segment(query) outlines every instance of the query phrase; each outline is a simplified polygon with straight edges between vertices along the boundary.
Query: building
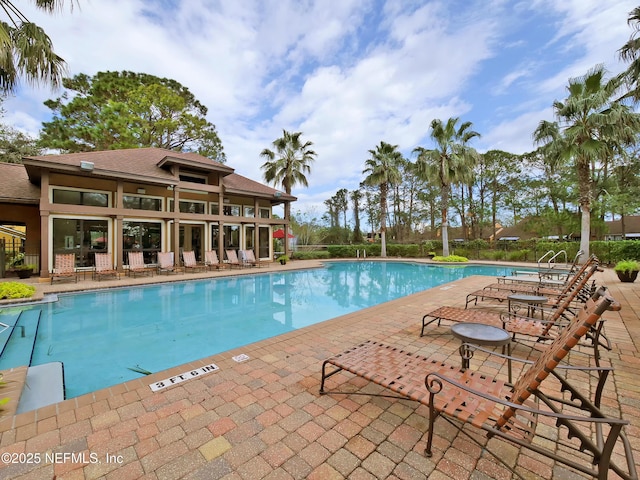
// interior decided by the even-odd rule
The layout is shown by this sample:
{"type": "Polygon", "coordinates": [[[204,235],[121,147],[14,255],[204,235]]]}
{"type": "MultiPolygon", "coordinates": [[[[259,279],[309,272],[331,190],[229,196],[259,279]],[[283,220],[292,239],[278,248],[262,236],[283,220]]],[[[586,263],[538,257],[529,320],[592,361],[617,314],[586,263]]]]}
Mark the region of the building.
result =
{"type": "Polygon", "coordinates": [[[173,251],[177,259],[182,250],[194,250],[198,259],[203,259],[205,250],[213,249],[224,259],[224,249],[253,249],[256,257],[264,260],[273,258],[272,231],[277,228],[288,228],[289,218],[273,218],[273,207],[297,198],[234,173],[233,168],[193,153],[182,153],[156,148],[142,148],[55,155],[24,157],[22,165],[0,163],[0,224],[26,225],[25,254],[26,262],[38,265],[41,277],[49,277],[57,253],[75,253],[77,268],[93,268],[95,253],[109,252],[117,269],[126,268],[128,251],[143,251],[146,263],[153,264],[159,251],[173,251]]]}

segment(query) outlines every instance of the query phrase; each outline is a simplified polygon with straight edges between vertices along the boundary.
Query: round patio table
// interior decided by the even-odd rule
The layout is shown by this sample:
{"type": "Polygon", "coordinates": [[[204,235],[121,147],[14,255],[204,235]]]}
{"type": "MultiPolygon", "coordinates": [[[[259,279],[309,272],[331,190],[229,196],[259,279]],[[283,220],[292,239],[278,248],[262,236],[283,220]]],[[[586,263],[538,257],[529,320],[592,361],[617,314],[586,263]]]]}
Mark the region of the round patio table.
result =
{"type": "Polygon", "coordinates": [[[548,298],[544,296],[539,295],[527,294],[519,294],[515,293],[508,296],[508,308],[509,312],[513,311],[515,313],[519,309],[522,304],[526,305],[527,309],[527,316],[531,317],[534,313],[537,306],[541,306],[547,302],[548,298]]]}
{"type": "MultiPolygon", "coordinates": [[[[484,346],[503,346],[502,353],[507,349],[507,354],[510,358],[511,352],[511,335],[505,330],[491,325],[476,323],[457,323],[451,326],[451,331],[453,336],[461,340],[462,344],[459,349],[462,361],[462,370],[469,368],[469,362],[470,356],[467,344],[472,344],[484,346]]],[[[511,384],[511,361],[508,357],[508,369],[509,381],[511,384]]]]}

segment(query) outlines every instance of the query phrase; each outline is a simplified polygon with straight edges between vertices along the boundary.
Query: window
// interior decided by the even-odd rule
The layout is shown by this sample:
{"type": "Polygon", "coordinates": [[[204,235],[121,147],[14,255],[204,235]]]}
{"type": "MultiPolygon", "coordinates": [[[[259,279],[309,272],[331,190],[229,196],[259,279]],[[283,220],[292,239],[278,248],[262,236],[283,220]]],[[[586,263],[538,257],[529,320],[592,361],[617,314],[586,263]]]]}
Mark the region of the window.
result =
{"type": "Polygon", "coordinates": [[[218,215],[219,211],[219,203],[217,202],[211,202],[210,205],[210,213],[213,215],[218,215]]]}
{"type": "Polygon", "coordinates": [[[260,208],[259,211],[260,218],[266,218],[266,219],[270,218],[270,213],[271,213],[269,208],[260,208]]]}
{"type": "Polygon", "coordinates": [[[157,254],[161,249],[161,223],[132,221],[123,221],[123,246],[124,258],[128,259],[127,252],[134,251],[142,251],[145,263],[156,263],[157,254]]]}
{"type": "Polygon", "coordinates": [[[202,202],[180,201],[179,204],[179,208],[180,212],[184,213],[188,213],[205,214],[206,204],[202,202]]]}
{"type": "Polygon", "coordinates": [[[203,176],[201,176],[194,174],[182,174],[182,172],[179,176],[180,181],[195,183],[202,184],[206,184],[207,182],[207,178],[203,176]]]}
{"type": "MultiPolygon", "coordinates": [[[[179,211],[183,213],[187,213],[206,214],[206,202],[186,201],[181,200],[179,203],[179,211]]],[[[168,211],[173,211],[173,207],[174,203],[173,199],[169,199],[168,206],[168,211]]]]}
{"type": "Polygon", "coordinates": [[[244,209],[244,217],[248,217],[252,218],[255,217],[255,211],[254,207],[245,206],[244,209]]]}
{"type": "Polygon", "coordinates": [[[241,209],[240,205],[225,205],[223,208],[223,214],[227,216],[241,216],[241,209]]]}
{"type": "Polygon", "coordinates": [[[107,220],[79,219],[53,218],[53,231],[52,236],[53,242],[53,254],[75,253],[76,257],[76,266],[80,267],[93,266],[95,261],[95,253],[101,253],[108,252],[109,240],[108,228],[109,224],[107,220]]]}
{"type": "Polygon", "coordinates": [[[131,209],[143,210],[158,211],[162,211],[162,199],[158,198],[144,197],[140,196],[124,195],[123,198],[123,204],[124,208],[131,209]]]}
{"type": "Polygon", "coordinates": [[[90,206],[107,207],[109,206],[109,195],[106,193],[75,190],[53,189],[53,203],[90,206]]]}

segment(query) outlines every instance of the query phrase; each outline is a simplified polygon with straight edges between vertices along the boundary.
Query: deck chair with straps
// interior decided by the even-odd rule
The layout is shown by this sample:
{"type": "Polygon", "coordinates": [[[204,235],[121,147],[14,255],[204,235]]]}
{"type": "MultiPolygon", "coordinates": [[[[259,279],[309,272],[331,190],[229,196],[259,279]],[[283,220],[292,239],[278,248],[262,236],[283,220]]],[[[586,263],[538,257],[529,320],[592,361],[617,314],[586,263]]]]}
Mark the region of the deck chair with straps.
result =
{"type": "Polygon", "coordinates": [[[111,254],[107,253],[95,253],[95,264],[93,274],[93,278],[98,280],[102,280],[108,278],[112,278],[119,279],[119,275],[118,270],[114,269],[112,261],[111,254]]]}
{"type": "MultiPolygon", "coordinates": [[[[323,362],[320,394],[333,393],[325,390],[326,379],[341,372],[349,372],[392,391],[399,397],[419,402],[429,407],[426,456],[433,454],[433,436],[436,419],[442,418],[466,433],[462,427],[466,425],[485,431],[488,439],[498,438],[528,449],[578,471],[604,480],[611,471],[625,480],[637,480],[633,451],[624,431],[628,421],[610,415],[611,406],[601,410],[601,400],[610,368],[567,365],[560,363],[587,332],[591,330],[606,310],[619,310],[619,304],[607,294],[595,300],[588,300],[561,334],[533,361],[527,363],[515,384],[511,385],[495,374],[494,368],[485,372],[422,356],[374,341],[363,342],[323,362]],[[589,398],[583,379],[575,385],[570,382],[577,369],[593,374],[595,383],[593,398],[589,398]],[[545,389],[550,377],[559,384],[545,389]],[[537,429],[539,419],[545,425],[537,429]]],[[[468,344],[469,351],[482,350],[487,354],[493,353],[468,344]]],[[[474,435],[468,435],[471,439],[483,445],[474,435]]],[[[522,362],[519,358],[508,357],[514,362],[522,362]]]]}
{"type": "Polygon", "coordinates": [[[50,281],[52,285],[55,280],[74,280],[77,284],[78,280],[78,274],[75,267],[75,254],[71,253],[72,254],[55,254],[55,266],[50,276],[50,281]]]}

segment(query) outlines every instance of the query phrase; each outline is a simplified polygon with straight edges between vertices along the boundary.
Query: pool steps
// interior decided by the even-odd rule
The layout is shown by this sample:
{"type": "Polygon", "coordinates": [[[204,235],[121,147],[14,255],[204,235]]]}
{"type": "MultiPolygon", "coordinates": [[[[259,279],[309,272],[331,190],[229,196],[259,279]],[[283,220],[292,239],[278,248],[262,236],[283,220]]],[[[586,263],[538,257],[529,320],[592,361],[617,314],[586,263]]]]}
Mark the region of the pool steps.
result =
{"type": "Polygon", "coordinates": [[[13,312],[0,314],[0,359],[2,358],[2,354],[6,346],[16,324],[21,312],[17,312],[13,312]]]}
{"type": "MultiPolygon", "coordinates": [[[[0,370],[5,370],[14,367],[26,365],[30,366],[32,358],[41,315],[41,309],[25,309],[20,312],[12,328],[8,328],[0,335],[4,336],[9,332],[11,333],[5,338],[0,337],[0,345],[2,345],[2,349],[0,353],[0,370]]],[[[3,323],[8,324],[9,322],[3,320],[3,323]]]]}

